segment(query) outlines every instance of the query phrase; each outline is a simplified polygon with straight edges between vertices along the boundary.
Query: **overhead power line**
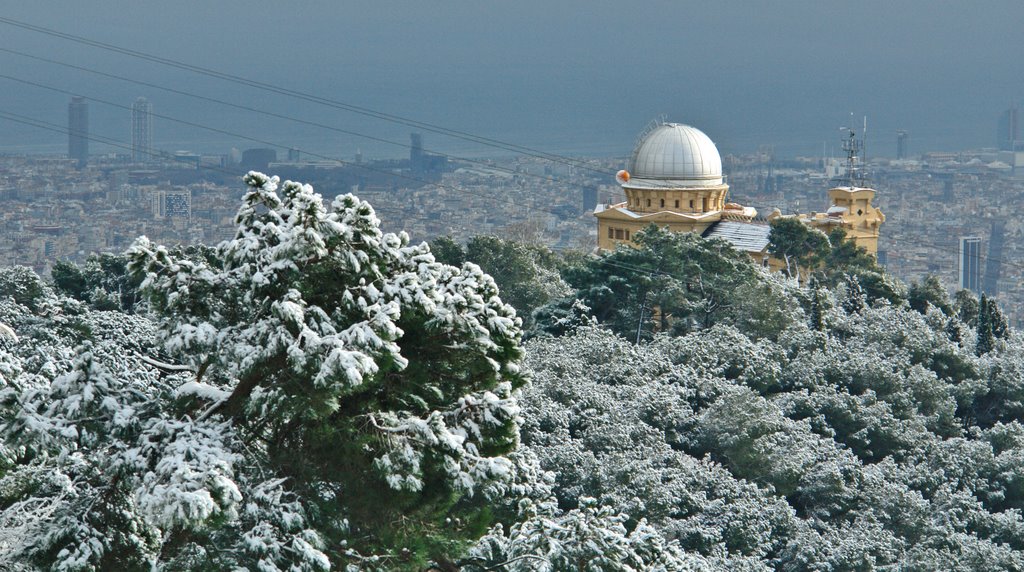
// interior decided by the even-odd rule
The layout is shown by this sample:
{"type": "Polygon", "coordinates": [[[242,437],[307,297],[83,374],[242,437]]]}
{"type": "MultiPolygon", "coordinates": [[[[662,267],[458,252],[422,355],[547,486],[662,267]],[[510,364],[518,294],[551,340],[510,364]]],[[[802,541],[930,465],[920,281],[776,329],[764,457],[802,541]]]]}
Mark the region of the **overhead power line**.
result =
{"type": "Polygon", "coordinates": [[[576,167],[582,169],[595,170],[587,162],[504,141],[405,117],[331,99],[227,73],[148,53],[55,30],[0,16],[0,23],[108,51],[166,66],[281,95],[406,126],[520,154],[576,167]]]}
{"type": "MultiPolygon", "coordinates": [[[[414,176],[376,168],[368,165],[352,163],[325,155],[309,152],[305,152],[310,156],[339,163],[388,176],[402,179],[478,198],[504,202],[515,207],[523,207],[505,193],[483,194],[448,184],[430,181],[414,176]]],[[[157,117],[217,133],[234,137],[281,149],[288,149],[292,147],[269,141],[164,115],[152,114],[157,117]]],[[[66,127],[6,111],[0,110],[0,118],[65,134],[70,133],[66,127]]],[[[127,143],[90,134],[84,138],[122,149],[131,150],[131,146],[127,143]]],[[[80,95],[72,92],[1,74],[0,77],[72,95],[80,95]]],[[[124,109],[130,109],[130,106],[93,98],[86,98],[92,101],[124,109]]],[[[562,214],[543,207],[530,207],[532,211],[544,212],[561,219],[562,214]]],[[[211,167],[210,169],[233,175],[240,175],[237,171],[211,167]]],[[[156,152],[148,152],[152,157],[167,158],[164,154],[156,152]]]]}
{"type": "MultiPolygon", "coordinates": [[[[9,112],[0,110],[0,118],[17,123],[63,134],[67,134],[71,131],[64,126],[9,112]]],[[[686,279],[672,273],[640,267],[619,261],[612,260],[605,256],[594,259],[595,263],[652,276],[664,276],[684,280],[686,279]]],[[[90,134],[84,138],[117,148],[131,150],[131,146],[124,142],[105,137],[90,134]]],[[[239,172],[212,165],[199,165],[200,168],[236,176],[239,172]]],[[[1024,269],[1024,265],[1002,258],[998,260],[1007,266],[1019,269],[1024,269]]],[[[483,196],[472,191],[448,186],[447,188],[454,191],[475,196],[483,196]]],[[[406,213],[405,217],[427,221],[433,220],[425,216],[419,216],[413,213],[406,213]]],[[[142,151],[155,158],[168,158],[159,152],[148,151],[142,151]]],[[[925,243],[919,243],[928,246],[935,246],[925,243]]],[[[543,211],[552,214],[557,214],[550,211],[543,211]]],[[[945,249],[935,248],[941,252],[945,249]]],[[[985,260],[989,258],[982,256],[985,260]]]]}
{"type": "MultiPolygon", "coordinates": [[[[502,149],[520,155],[524,155],[589,171],[606,176],[612,173],[593,166],[587,161],[547,152],[534,148],[477,135],[471,133],[339,101],[309,93],[286,88],[169,58],[71,34],[0,16],[0,23],[112,52],[174,68],[281,95],[390,122],[404,125],[490,147],[502,149]]],[[[672,188],[671,185],[656,183],[653,188],[672,188]]]]}
{"type": "MultiPolygon", "coordinates": [[[[552,153],[533,148],[376,110],[215,70],[160,56],[0,16],[0,23],[158,64],[257,89],[418,129],[528,156],[606,175],[610,173],[581,160],[552,153]]],[[[45,61],[107,76],[112,78],[148,86],[250,111],[386,143],[408,147],[405,145],[381,138],[254,108],[152,84],[20,52],[0,47],[1,51],[45,61]]],[[[227,135],[286,149],[293,147],[236,134],[225,130],[163,116],[159,117],[227,135]]],[[[38,120],[22,117],[18,119],[12,114],[2,112],[8,120],[55,131],[53,124],[31,123],[38,120]]],[[[396,174],[389,171],[377,170],[389,175],[429,184],[435,184],[415,177],[396,174]]],[[[72,93],[9,76],[1,77],[67,93],[72,93]]],[[[88,139],[127,149],[131,147],[91,136],[88,139]]],[[[457,192],[479,195],[453,186],[437,184],[436,186],[457,192]]],[[[347,164],[351,163],[322,155],[305,152],[309,155],[347,164]]],[[[1011,267],[1019,266],[1004,259],[999,260],[1011,267]]],[[[535,210],[558,214],[541,208],[535,210]]],[[[108,102],[103,102],[120,107],[126,107],[108,102]]],[[[458,158],[468,162],[474,160],[458,158]]],[[[357,165],[372,170],[368,166],[357,165]]]]}
{"type": "MultiPolygon", "coordinates": [[[[66,135],[72,132],[65,126],[40,120],[19,114],[0,110],[0,119],[66,135]]],[[[93,134],[85,135],[76,132],[77,135],[89,140],[130,151],[131,147],[129,143],[93,134]]],[[[199,164],[199,169],[218,172],[232,176],[240,176],[239,171],[228,169],[214,165],[207,165],[199,164]]],[[[410,212],[403,212],[403,219],[410,219],[433,223],[435,219],[425,215],[421,215],[410,212]]],[[[142,150],[143,153],[152,157],[162,159],[169,159],[170,157],[157,151],[150,151],[142,150]]],[[[471,191],[452,188],[449,190],[481,196],[471,191]]]]}
{"type": "MultiPolygon", "coordinates": [[[[0,47],[0,52],[6,53],[100,76],[196,99],[241,110],[317,128],[353,136],[406,149],[412,149],[410,144],[396,141],[352,130],[253,107],[176,88],[136,79],[36,55],[8,48],[0,47]]],[[[557,181],[577,186],[579,183],[557,177],[524,172],[494,164],[487,161],[448,154],[433,149],[423,148],[424,151],[456,161],[481,165],[488,168],[516,175],[527,176],[550,181],[557,181]]]]}

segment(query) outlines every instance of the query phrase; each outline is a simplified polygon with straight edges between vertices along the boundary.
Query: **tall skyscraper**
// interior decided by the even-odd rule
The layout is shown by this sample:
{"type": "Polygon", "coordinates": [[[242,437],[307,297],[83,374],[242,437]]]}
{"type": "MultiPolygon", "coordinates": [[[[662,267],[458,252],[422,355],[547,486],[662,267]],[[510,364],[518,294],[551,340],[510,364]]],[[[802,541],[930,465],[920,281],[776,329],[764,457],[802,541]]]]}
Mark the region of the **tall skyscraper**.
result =
{"type": "Polygon", "coordinates": [[[410,164],[413,171],[417,172],[422,170],[424,151],[423,153],[422,136],[420,133],[410,133],[410,164]]]}
{"type": "Polygon", "coordinates": [[[958,261],[959,261],[959,288],[966,289],[979,294],[981,290],[981,237],[961,237],[960,241],[958,261]]]}
{"type": "Polygon", "coordinates": [[[79,168],[85,167],[88,160],[88,143],[89,139],[88,116],[88,106],[83,97],[72,97],[71,101],[68,106],[68,157],[76,160],[79,168]]]}
{"type": "Polygon", "coordinates": [[[131,110],[131,158],[134,163],[150,162],[153,158],[152,139],[152,106],[145,97],[139,97],[133,104],[131,110]]]}
{"type": "Polygon", "coordinates": [[[899,161],[907,158],[908,148],[907,149],[909,137],[907,131],[901,129],[897,131],[897,144],[896,157],[899,161]]]}
{"type": "Polygon", "coordinates": [[[1015,105],[1005,111],[1000,117],[997,134],[997,145],[1000,150],[1013,151],[1020,145],[1020,132],[1018,108],[1015,105]]]}
{"type": "Polygon", "coordinates": [[[981,290],[990,297],[998,295],[999,291],[999,282],[1001,274],[1001,262],[1003,258],[1003,251],[1005,228],[1005,221],[1001,219],[994,219],[992,222],[992,227],[988,245],[988,249],[986,262],[981,283],[981,290]]]}

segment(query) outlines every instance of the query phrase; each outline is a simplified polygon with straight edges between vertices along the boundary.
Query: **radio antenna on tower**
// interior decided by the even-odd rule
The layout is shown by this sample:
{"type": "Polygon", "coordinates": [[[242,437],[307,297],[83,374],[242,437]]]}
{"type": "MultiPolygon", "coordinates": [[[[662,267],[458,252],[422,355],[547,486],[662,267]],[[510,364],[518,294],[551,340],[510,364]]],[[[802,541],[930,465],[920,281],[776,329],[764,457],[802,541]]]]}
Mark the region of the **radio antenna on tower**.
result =
{"type": "Polygon", "coordinates": [[[867,161],[866,143],[867,139],[867,119],[866,114],[863,118],[862,143],[863,148],[862,155],[862,164],[866,175],[867,161]]]}
{"type": "MultiPolygon", "coordinates": [[[[848,135],[843,142],[842,148],[846,153],[846,171],[845,176],[839,178],[840,182],[845,183],[845,186],[854,187],[863,187],[867,186],[863,164],[864,144],[863,139],[858,140],[855,131],[854,127],[841,127],[840,131],[847,131],[848,135]]],[[[864,128],[866,132],[866,116],[864,122],[864,128]]]]}

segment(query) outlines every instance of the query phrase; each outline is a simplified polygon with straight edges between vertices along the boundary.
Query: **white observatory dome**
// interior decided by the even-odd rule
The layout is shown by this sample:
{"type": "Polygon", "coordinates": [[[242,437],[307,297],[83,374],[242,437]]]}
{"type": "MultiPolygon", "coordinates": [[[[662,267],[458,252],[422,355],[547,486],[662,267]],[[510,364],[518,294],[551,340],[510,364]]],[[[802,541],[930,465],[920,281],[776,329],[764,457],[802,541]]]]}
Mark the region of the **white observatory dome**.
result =
{"type": "Polygon", "coordinates": [[[667,184],[684,187],[696,187],[715,186],[724,184],[720,155],[713,141],[700,130],[684,124],[667,123],[659,125],[643,136],[634,151],[629,166],[629,180],[624,186],[635,187],[663,187],[667,184]]]}

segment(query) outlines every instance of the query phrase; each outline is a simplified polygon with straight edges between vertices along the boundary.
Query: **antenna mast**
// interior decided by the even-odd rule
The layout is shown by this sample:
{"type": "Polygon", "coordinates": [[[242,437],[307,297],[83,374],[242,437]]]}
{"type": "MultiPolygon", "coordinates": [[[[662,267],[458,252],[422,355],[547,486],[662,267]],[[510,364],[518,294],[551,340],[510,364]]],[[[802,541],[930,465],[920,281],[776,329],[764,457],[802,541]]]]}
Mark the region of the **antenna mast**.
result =
{"type": "Polygon", "coordinates": [[[862,143],[863,143],[862,158],[863,168],[866,176],[867,162],[866,142],[867,140],[867,119],[866,114],[863,118],[862,143]]]}
{"type": "MultiPolygon", "coordinates": [[[[864,151],[864,142],[856,138],[855,128],[849,127],[842,127],[841,130],[848,131],[848,135],[843,142],[842,148],[846,154],[846,173],[844,179],[847,186],[851,187],[866,186],[865,174],[862,165],[862,159],[864,151]]],[[[866,116],[864,126],[866,132],[866,116]]]]}

